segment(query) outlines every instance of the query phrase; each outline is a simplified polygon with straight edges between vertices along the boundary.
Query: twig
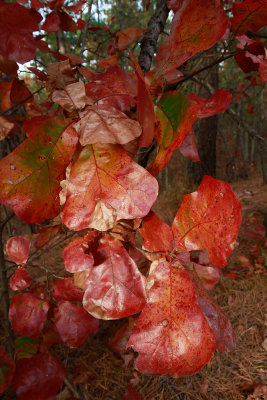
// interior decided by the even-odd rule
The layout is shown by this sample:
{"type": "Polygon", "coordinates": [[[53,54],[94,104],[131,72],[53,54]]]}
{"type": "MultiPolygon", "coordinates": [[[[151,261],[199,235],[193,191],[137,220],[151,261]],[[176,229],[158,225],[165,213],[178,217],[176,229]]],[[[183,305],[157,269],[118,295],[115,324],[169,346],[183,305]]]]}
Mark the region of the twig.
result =
{"type": "Polygon", "coordinates": [[[233,57],[238,54],[243,53],[247,50],[244,49],[239,51],[227,55],[227,56],[222,57],[209,64],[204,67],[200,68],[199,70],[195,71],[181,79],[179,82],[166,86],[167,87],[163,90],[166,91],[173,90],[177,88],[178,85],[180,85],[186,81],[193,78],[196,75],[206,70],[211,68],[216,65],[228,59],[233,57]]]}
{"type": "Polygon", "coordinates": [[[172,257],[174,256],[174,252],[166,251],[150,251],[144,250],[135,245],[131,242],[129,242],[130,246],[132,247],[146,256],[151,255],[161,255],[166,254],[171,256],[172,257]]]}
{"type": "Polygon", "coordinates": [[[247,36],[252,37],[256,37],[260,38],[267,39],[267,34],[258,32],[248,31],[247,34],[247,36]]]}
{"type": "Polygon", "coordinates": [[[86,19],[86,23],[83,32],[83,37],[81,45],[80,54],[82,54],[84,50],[85,42],[86,42],[87,32],[89,24],[91,17],[91,13],[93,2],[93,0],[88,0],[87,3],[88,7],[88,11],[86,19]]]}
{"type": "Polygon", "coordinates": [[[3,305],[4,323],[7,333],[7,340],[8,350],[11,356],[14,357],[14,337],[12,329],[9,320],[9,307],[10,305],[9,296],[8,277],[7,279],[5,260],[4,258],[3,239],[2,239],[4,227],[8,222],[14,215],[14,213],[6,217],[4,221],[0,225],[0,268],[2,287],[2,293],[1,297],[3,300],[3,305]]]}
{"type": "Polygon", "coordinates": [[[64,381],[65,384],[75,397],[79,398],[83,400],[89,400],[89,399],[88,395],[84,392],[81,392],[67,376],[64,381]]]}
{"type": "Polygon", "coordinates": [[[15,109],[23,103],[28,100],[33,96],[38,93],[45,88],[43,86],[41,87],[24,98],[18,102],[7,109],[7,110],[0,112],[0,116],[7,114],[15,109]]]}

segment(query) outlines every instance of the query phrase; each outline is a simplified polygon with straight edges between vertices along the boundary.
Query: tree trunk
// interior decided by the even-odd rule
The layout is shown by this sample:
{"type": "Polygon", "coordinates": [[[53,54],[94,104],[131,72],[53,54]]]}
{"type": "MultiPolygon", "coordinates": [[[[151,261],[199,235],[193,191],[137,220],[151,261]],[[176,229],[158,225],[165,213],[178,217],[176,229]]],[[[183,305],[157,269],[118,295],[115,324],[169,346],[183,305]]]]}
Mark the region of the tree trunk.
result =
{"type": "MultiPolygon", "coordinates": [[[[197,122],[195,130],[197,142],[197,146],[201,163],[196,163],[188,162],[188,171],[189,179],[198,185],[202,180],[205,175],[216,176],[216,140],[218,125],[218,116],[216,115],[211,117],[200,119],[197,122]]],[[[210,86],[214,89],[214,91],[218,90],[218,66],[214,66],[209,72],[208,76],[203,79],[210,86]]],[[[202,87],[199,95],[207,98],[211,95],[206,88],[202,87]]],[[[210,51],[216,54],[216,50],[215,48],[210,51]]]]}

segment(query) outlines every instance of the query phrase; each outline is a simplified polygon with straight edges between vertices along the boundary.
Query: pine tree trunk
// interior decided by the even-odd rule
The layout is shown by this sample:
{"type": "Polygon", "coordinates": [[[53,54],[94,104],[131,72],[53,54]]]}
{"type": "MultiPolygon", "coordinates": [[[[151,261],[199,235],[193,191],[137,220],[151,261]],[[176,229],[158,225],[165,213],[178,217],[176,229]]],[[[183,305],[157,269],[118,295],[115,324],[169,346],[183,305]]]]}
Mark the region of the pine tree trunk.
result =
{"type": "MultiPolygon", "coordinates": [[[[189,178],[193,183],[199,184],[202,180],[205,175],[216,176],[216,140],[218,125],[218,116],[217,115],[207,118],[199,119],[194,127],[196,136],[199,155],[201,162],[199,163],[195,163],[189,162],[188,168],[188,172],[189,178]]],[[[209,72],[208,76],[202,79],[210,86],[214,89],[214,91],[218,90],[218,66],[214,66],[209,72]]],[[[199,94],[199,95],[208,98],[210,95],[209,90],[204,87],[203,86],[199,94]]],[[[215,49],[210,51],[217,51],[215,49]]]]}

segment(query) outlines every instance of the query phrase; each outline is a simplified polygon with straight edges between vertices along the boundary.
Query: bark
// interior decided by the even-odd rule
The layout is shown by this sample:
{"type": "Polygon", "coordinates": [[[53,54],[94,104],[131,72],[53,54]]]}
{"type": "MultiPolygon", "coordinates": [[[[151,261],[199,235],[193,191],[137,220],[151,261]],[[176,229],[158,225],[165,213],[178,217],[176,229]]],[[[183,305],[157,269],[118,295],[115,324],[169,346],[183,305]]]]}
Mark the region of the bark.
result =
{"type": "Polygon", "coordinates": [[[141,49],[139,57],[139,63],[144,74],[150,70],[153,57],[156,50],[159,35],[164,29],[165,24],[169,13],[169,10],[166,4],[168,0],[162,0],[159,5],[155,13],[151,18],[148,24],[148,31],[143,38],[141,45],[141,49]]]}
{"type": "MultiPolygon", "coordinates": [[[[216,115],[211,117],[201,119],[198,121],[197,128],[195,131],[197,139],[197,145],[200,159],[201,163],[195,163],[189,162],[188,165],[189,178],[195,183],[198,184],[203,180],[204,175],[216,176],[216,141],[218,125],[218,116],[216,115]]],[[[205,80],[209,86],[213,87],[214,91],[218,90],[218,67],[217,65],[210,69],[208,77],[205,80]]],[[[200,95],[205,97],[209,97],[211,95],[205,87],[202,88],[200,95]]],[[[216,55],[216,47],[212,50],[216,55]]]]}
{"type": "MultiPolygon", "coordinates": [[[[170,10],[168,8],[166,4],[168,0],[162,0],[159,4],[155,13],[151,18],[148,24],[148,31],[143,38],[141,45],[141,49],[138,61],[141,68],[144,74],[150,70],[152,62],[153,57],[157,47],[157,43],[159,35],[164,29],[165,24],[170,10]]],[[[141,148],[139,153],[137,159],[138,164],[145,168],[147,167],[150,156],[156,148],[156,142],[154,139],[152,145],[148,148],[141,148]]]]}

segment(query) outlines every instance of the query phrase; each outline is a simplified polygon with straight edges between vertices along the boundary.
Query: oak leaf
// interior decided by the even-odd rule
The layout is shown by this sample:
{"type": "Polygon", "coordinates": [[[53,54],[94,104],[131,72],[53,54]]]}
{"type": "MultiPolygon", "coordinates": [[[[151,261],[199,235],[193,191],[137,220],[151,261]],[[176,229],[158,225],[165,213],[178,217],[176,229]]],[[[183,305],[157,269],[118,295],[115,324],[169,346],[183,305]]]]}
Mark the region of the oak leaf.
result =
{"type": "Polygon", "coordinates": [[[165,374],[175,376],[179,376],[192,374],[202,368],[212,356],[215,349],[215,338],[202,312],[197,300],[193,283],[189,275],[178,262],[170,262],[163,259],[152,262],[150,277],[153,284],[148,294],[148,301],[140,316],[127,345],[133,347],[139,354],[136,363],[136,368],[139,372],[153,374],[165,374]]]}
{"type": "Polygon", "coordinates": [[[177,213],[172,226],[177,249],[180,251],[207,250],[210,261],[215,265],[222,268],[226,265],[227,259],[233,249],[241,221],[242,211],[241,205],[228,183],[213,178],[209,176],[205,176],[197,191],[184,196],[181,206],[177,213]]]}
{"type": "Polygon", "coordinates": [[[19,400],[39,399],[46,400],[54,399],[64,380],[66,375],[66,371],[64,365],[56,358],[49,354],[42,353],[40,354],[35,354],[31,359],[23,358],[17,361],[16,372],[13,381],[13,385],[16,391],[17,396],[19,400]]]}
{"type": "Polygon", "coordinates": [[[4,204],[12,208],[18,217],[27,223],[40,222],[53,218],[59,213],[60,209],[59,193],[61,188],[59,183],[65,176],[65,171],[69,163],[76,148],[78,139],[76,131],[72,128],[67,126],[69,120],[64,120],[59,117],[51,117],[49,118],[35,117],[34,121],[38,124],[39,118],[41,118],[41,122],[37,129],[34,128],[34,133],[20,145],[11,153],[0,161],[0,201],[4,204]]]}
{"type": "Polygon", "coordinates": [[[83,306],[89,313],[97,318],[106,319],[115,319],[122,318],[140,312],[144,306],[146,301],[145,284],[145,277],[140,273],[136,264],[130,257],[121,242],[116,239],[112,239],[106,234],[100,241],[99,251],[104,259],[102,263],[92,268],[86,281],[86,288],[83,300],[83,306]]]}
{"type": "Polygon", "coordinates": [[[90,227],[103,231],[112,228],[118,219],[131,219],[140,218],[146,215],[155,201],[158,193],[158,186],[157,182],[148,172],[133,161],[119,145],[103,144],[97,144],[95,145],[87,145],[80,154],[78,159],[71,168],[66,202],[63,207],[62,214],[62,220],[65,225],[74,230],[79,230],[90,227]]]}

